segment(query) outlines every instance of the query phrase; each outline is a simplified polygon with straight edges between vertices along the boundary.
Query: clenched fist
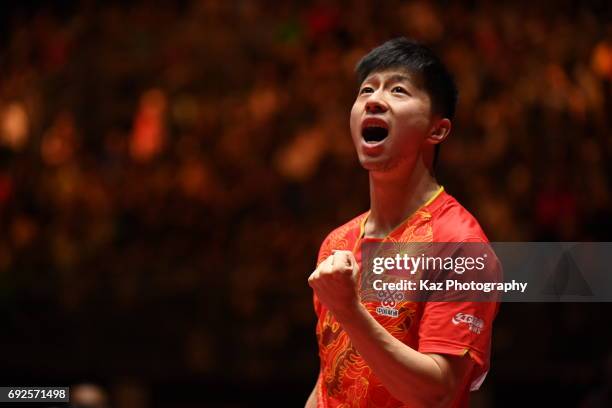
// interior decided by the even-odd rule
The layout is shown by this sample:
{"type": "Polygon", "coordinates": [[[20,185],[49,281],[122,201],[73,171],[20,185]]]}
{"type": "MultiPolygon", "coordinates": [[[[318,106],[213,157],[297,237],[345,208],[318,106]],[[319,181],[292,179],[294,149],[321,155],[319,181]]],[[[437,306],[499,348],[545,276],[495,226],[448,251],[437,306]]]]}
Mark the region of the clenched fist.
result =
{"type": "Polygon", "coordinates": [[[321,262],[308,279],[309,284],[313,289],[319,300],[323,304],[331,311],[338,320],[345,318],[360,305],[359,301],[357,276],[358,270],[358,266],[354,256],[351,251],[341,250],[335,250],[328,258],[321,262]]]}

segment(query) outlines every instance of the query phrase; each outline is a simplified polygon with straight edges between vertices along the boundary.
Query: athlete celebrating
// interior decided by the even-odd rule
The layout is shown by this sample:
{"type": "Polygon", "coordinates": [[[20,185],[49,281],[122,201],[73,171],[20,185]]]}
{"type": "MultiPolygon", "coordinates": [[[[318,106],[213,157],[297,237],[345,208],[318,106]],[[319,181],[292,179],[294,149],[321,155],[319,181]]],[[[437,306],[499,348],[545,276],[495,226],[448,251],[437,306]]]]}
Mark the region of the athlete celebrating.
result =
{"type": "Polygon", "coordinates": [[[400,302],[394,315],[376,314],[376,304],[360,300],[358,277],[361,261],[361,245],[367,242],[489,242],[474,217],[437,183],[433,171],[439,145],[449,134],[457,98],[454,81],[440,60],[425,46],[404,38],[396,38],[374,49],[358,63],[356,70],[360,87],[350,115],[351,134],[361,165],[369,172],[370,210],[331,232],[320,247],[317,269],[307,279],[314,292],[314,305],[318,320],[316,328],[321,366],[316,384],[305,407],[467,407],[470,389],[478,389],[488,371],[492,324],[499,304],[488,302],[400,302]]]}

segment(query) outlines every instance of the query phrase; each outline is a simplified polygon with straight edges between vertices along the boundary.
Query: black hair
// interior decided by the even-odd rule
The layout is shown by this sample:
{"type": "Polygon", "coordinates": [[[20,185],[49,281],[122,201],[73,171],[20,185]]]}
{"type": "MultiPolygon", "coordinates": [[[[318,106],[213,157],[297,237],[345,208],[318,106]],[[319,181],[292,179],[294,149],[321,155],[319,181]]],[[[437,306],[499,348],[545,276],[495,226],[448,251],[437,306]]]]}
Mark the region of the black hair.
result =
{"type": "MultiPolygon", "coordinates": [[[[418,83],[430,96],[432,103],[432,112],[452,120],[454,116],[458,95],[457,87],[452,76],[443,63],[430,48],[413,40],[403,37],[399,37],[390,40],[373,49],[358,62],[355,69],[359,85],[372,73],[394,68],[404,69],[412,74],[416,74],[418,83]]],[[[436,144],[433,164],[435,168],[439,154],[440,144],[436,144]]]]}

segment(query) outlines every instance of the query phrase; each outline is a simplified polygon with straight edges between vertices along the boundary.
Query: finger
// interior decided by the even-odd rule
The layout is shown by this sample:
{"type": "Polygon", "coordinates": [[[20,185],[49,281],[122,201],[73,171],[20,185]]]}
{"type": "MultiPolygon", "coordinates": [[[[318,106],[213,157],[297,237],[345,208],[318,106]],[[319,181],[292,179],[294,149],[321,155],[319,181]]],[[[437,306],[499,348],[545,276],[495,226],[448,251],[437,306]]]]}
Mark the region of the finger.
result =
{"type": "Polygon", "coordinates": [[[344,251],[336,251],[334,254],[334,264],[338,268],[346,269],[351,267],[349,255],[350,251],[346,251],[342,250],[344,251]]]}
{"type": "Polygon", "coordinates": [[[350,266],[353,267],[357,265],[357,263],[356,259],[354,255],[351,251],[347,251],[348,253],[348,257],[350,266]]]}
{"type": "Polygon", "coordinates": [[[350,251],[344,250],[332,250],[332,255],[334,256],[334,260],[333,265],[338,265],[336,266],[344,265],[346,264],[347,254],[351,252],[350,251]]]}
{"type": "Polygon", "coordinates": [[[324,261],[320,263],[318,268],[317,269],[319,272],[319,274],[326,274],[331,272],[333,265],[333,263],[334,255],[329,255],[324,261]]]}
{"type": "Polygon", "coordinates": [[[313,284],[314,285],[319,276],[319,274],[318,269],[311,273],[308,279],[308,284],[312,287],[314,288],[313,284]]]}
{"type": "Polygon", "coordinates": [[[332,269],[334,269],[334,265],[337,270],[340,266],[341,268],[342,262],[341,257],[339,257],[340,253],[340,251],[333,251],[332,257],[333,255],[332,265],[332,269]]]}

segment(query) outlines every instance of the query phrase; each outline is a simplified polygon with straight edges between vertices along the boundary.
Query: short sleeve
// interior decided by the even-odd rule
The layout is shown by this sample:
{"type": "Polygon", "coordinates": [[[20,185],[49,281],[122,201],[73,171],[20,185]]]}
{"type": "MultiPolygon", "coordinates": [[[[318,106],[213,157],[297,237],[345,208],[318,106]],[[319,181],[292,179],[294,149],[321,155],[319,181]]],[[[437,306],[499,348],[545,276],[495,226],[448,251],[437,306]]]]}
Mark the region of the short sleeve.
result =
{"type": "MultiPolygon", "coordinates": [[[[493,323],[499,308],[499,301],[475,301],[473,296],[468,292],[461,292],[457,291],[433,298],[445,301],[429,301],[424,303],[419,332],[418,351],[424,353],[435,353],[462,356],[467,354],[476,362],[476,369],[471,380],[471,390],[477,390],[488,370],[489,364],[493,323]]],[[[500,265],[496,258],[486,269],[481,276],[500,278],[500,265]]]]}
{"type": "Polygon", "coordinates": [[[418,351],[424,353],[435,353],[461,356],[468,354],[476,363],[478,367],[472,381],[472,389],[477,389],[481,384],[475,384],[476,380],[488,371],[492,336],[492,325],[498,310],[498,303],[488,302],[429,302],[425,305],[419,332],[419,340],[418,351]]]}

